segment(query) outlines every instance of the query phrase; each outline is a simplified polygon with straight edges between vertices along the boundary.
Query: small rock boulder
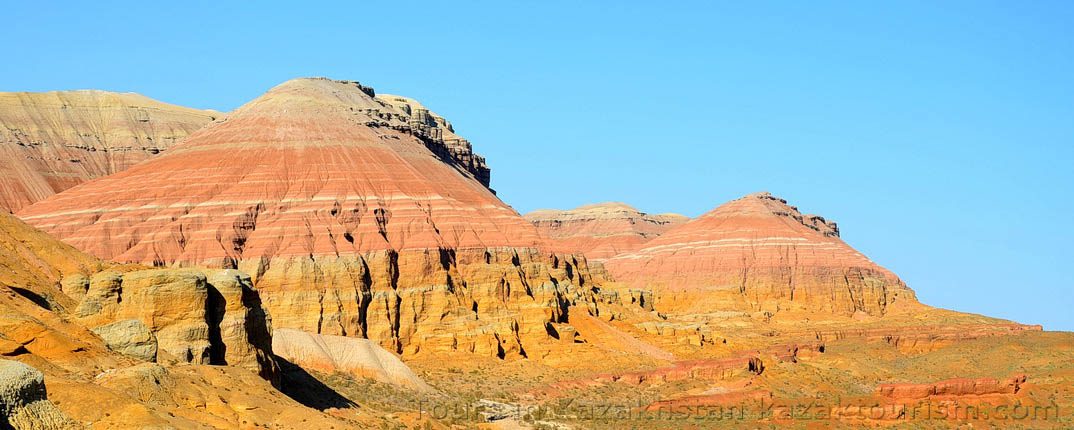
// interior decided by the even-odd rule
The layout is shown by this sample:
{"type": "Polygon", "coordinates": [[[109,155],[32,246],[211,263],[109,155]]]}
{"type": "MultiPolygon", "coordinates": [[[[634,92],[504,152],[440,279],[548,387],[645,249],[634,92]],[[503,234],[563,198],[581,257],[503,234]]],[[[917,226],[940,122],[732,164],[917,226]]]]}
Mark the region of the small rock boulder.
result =
{"type": "Polygon", "coordinates": [[[140,319],[128,319],[92,328],[92,331],[103,339],[109,349],[139,360],[147,362],[155,362],[157,358],[158,345],[156,336],[140,319]]]}

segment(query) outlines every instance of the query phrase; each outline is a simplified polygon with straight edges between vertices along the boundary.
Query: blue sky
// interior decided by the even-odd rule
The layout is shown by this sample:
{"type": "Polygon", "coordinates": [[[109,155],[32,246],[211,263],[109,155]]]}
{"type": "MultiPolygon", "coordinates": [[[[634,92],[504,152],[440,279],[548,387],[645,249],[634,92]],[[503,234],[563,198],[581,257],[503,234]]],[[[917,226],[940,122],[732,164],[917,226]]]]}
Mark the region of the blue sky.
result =
{"type": "Polygon", "coordinates": [[[647,212],[676,212],[696,216],[741,195],[766,189],[809,212],[839,221],[844,240],[900,275],[927,304],[1045,325],[1046,329],[1074,330],[1074,235],[1071,223],[1074,206],[1074,3],[1059,1],[1007,2],[975,1],[826,2],[530,2],[461,2],[454,4],[403,2],[346,2],[316,7],[267,2],[245,5],[185,2],[180,6],[133,3],[8,4],[0,36],[5,41],[0,91],[40,91],[89,88],[138,92],[169,103],[228,111],[290,77],[321,76],[362,81],[382,92],[413,96],[452,121],[492,166],[493,188],[521,212],[613,200],[627,202],[647,212]]]}

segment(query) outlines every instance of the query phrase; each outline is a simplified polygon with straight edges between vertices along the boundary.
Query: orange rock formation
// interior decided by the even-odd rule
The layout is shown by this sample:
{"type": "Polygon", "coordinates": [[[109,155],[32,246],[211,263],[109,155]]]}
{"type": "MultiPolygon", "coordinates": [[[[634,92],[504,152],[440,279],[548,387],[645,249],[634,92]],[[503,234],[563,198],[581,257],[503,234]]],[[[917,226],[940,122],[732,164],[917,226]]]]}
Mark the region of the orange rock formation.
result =
{"type": "Polygon", "coordinates": [[[150,428],[233,428],[275,425],[296,429],[300,422],[319,427],[339,426],[343,421],[317,412],[279,394],[270,383],[279,383],[267,335],[270,326],[248,278],[234,271],[208,271],[208,275],[196,269],[150,269],[135,265],[119,265],[98,260],[31,228],[9,214],[0,212],[0,358],[0,372],[9,377],[12,369],[29,378],[27,388],[3,393],[9,386],[0,386],[0,407],[16,428],[82,428],[66,418],[101,429],[150,428]],[[5,360],[14,360],[37,369],[13,368],[5,360]],[[48,386],[48,400],[40,380],[42,373],[48,386]]]}
{"type": "Polygon", "coordinates": [[[535,227],[498,199],[462,161],[441,155],[459,153],[414,115],[418,108],[403,109],[373,97],[373,91],[356,83],[316,78],[287,81],[193,135],[161,156],[114,175],[93,181],[24,209],[18,214],[30,223],[83,250],[107,259],[157,265],[193,264],[238,268],[251,275],[279,327],[315,333],[367,337],[394,351],[414,353],[424,349],[473,351],[483,354],[525,356],[524,337],[539,343],[550,339],[544,324],[564,320],[571,305],[594,301],[585,259],[556,257],[539,250],[544,244],[535,227]]]}
{"type": "Polygon", "coordinates": [[[950,397],[979,396],[997,394],[1017,394],[1026,380],[1026,375],[1015,375],[1001,381],[995,378],[967,379],[952,379],[934,383],[916,384],[901,383],[891,384],[880,384],[876,390],[877,394],[894,400],[917,400],[929,398],[937,398],[941,399],[950,397]]]}
{"type": "Polygon", "coordinates": [[[774,312],[779,310],[798,309],[852,315],[857,311],[880,316],[896,301],[915,302],[915,295],[894,274],[876,264],[840,240],[836,224],[816,215],[804,215],[783,200],[766,193],[758,193],[727,203],[648,242],[640,249],[615,256],[605,262],[605,267],[615,279],[639,287],[650,288],[663,295],[662,310],[698,311],[713,309],[774,312]]]}

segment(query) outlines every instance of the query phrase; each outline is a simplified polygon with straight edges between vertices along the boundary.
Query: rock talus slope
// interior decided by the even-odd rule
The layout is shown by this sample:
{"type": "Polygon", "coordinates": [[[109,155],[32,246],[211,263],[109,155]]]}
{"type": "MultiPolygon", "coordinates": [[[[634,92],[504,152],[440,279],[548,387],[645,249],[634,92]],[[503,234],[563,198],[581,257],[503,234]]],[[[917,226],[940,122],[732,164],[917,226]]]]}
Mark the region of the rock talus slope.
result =
{"type": "Polygon", "coordinates": [[[458,154],[442,136],[431,135],[429,122],[414,119],[419,109],[408,103],[409,110],[376,99],[373,90],[353,82],[315,78],[287,81],[193,135],[163,155],[119,173],[80,186],[20,211],[23,219],[81,249],[106,259],[157,265],[193,264],[238,268],[251,275],[278,327],[322,334],[367,337],[394,351],[459,350],[502,356],[527,356],[523,338],[541,341],[548,337],[544,324],[564,320],[571,305],[594,301],[584,258],[560,258],[540,250],[544,243],[536,228],[497,198],[470,166],[446,154],[458,154]]]}
{"type": "Polygon", "coordinates": [[[916,303],[915,295],[897,276],[876,264],[841,240],[836,224],[816,215],[804,215],[783,200],[766,193],[757,193],[729,202],[646,243],[641,249],[615,256],[603,264],[617,280],[662,292],[664,309],[701,310],[698,306],[714,309],[773,312],[781,310],[800,309],[850,315],[859,312],[880,316],[895,302],[916,303]]]}
{"type": "Polygon", "coordinates": [[[665,214],[649,215],[623,203],[610,202],[583,206],[569,210],[541,209],[529,213],[524,216],[550,239],[550,245],[555,252],[570,254],[583,254],[591,261],[604,260],[619,254],[635,250],[643,244],[668,230],[689,220],[689,218],[678,214],[665,214]]]}
{"type": "Polygon", "coordinates": [[[121,171],[168,148],[211,121],[219,113],[170,105],[133,93],[116,93],[94,90],[40,93],[0,93],[0,208],[14,212],[25,206],[88,180],[121,171]]]}

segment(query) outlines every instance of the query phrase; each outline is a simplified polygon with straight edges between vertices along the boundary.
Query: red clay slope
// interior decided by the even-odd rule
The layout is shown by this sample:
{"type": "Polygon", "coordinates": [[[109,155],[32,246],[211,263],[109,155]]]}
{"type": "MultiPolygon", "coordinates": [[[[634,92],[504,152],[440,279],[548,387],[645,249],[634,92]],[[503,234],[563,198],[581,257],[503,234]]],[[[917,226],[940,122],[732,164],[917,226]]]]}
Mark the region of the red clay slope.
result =
{"type": "Polygon", "coordinates": [[[314,78],[288,81],[194,134],[165,154],[112,176],[86,183],[24,209],[18,216],[80,249],[107,259],[160,265],[191,264],[240,268],[252,276],[273,317],[273,326],[324,334],[367,337],[394,351],[460,350],[502,356],[540,353],[539,344],[551,340],[544,324],[566,318],[567,308],[593,290],[579,288],[588,276],[584,261],[550,257],[536,228],[499,199],[474,176],[475,165],[459,159],[468,149],[443,141],[443,134],[432,133],[430,121],[421,122],[403,109],[375,99],[373,90],[352,82],[314,78]]]}
{"type": "Polygon", "coordinates": [[[18,215],[35,226],[97,256],[121,261],[166,264],[181,262],[217,265],[244,259],[315,255],[350,255],[379,250],[507,247],[532,248],[540,242],[535,229],[469,174],[436,157],[420,139],[406,132],[408,116],[366,94],[357,84],[320,79],[299,79],[286,82],[190,137],[183,144],[146,163],[73,189],[21,211],[18,215]]]}
{"type": "Polygon", "coordinates": [[[735,200],[671,230],[647,243],[639,250],[615,256],[605,262],[606,269],[618,280],[662,292],[671,301],[680,300],[677,307],[706,306],[710,308],[772,311],[799,308],[849,314],[860,311],[872,314],[883,314],[888,305],[899,299],[914,300],[913,293],[891,272],[877,265],[842,241],[835,223],[815,215],[803,215],[783,200],[766,193],[757,193],[735,200]],[[701,295],[703,300],[681,300],[695,294],[701,295]]]}

